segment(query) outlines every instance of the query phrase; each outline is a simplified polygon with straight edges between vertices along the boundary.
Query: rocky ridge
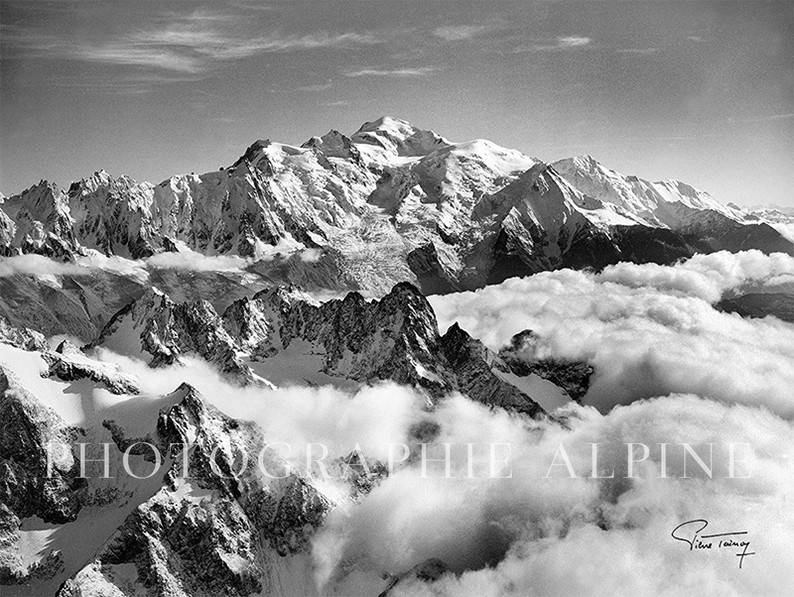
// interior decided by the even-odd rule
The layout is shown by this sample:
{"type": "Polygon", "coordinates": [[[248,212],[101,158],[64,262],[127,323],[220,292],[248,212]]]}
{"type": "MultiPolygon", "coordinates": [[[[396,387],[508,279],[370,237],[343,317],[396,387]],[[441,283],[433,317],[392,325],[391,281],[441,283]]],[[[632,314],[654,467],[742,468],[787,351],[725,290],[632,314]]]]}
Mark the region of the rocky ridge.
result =
{"type": "MultiPolygon", "coordinates": [[[[255,260],[279,252],[311,255],[311,273],[303,274],[320,286],[363,289],[381,296],[401,280],[417,284],[426,292],[447,292],[500,282],[507,277],[563,267],[599,267],[620,261],[668,263],[700,251],[756,249],[794,254],[794,245],[768,224],[736,208],[724,206],[707,194],[679,181],[651,182],[612,171],[586,155],[549,164],[484,140],[456,143],[392,117],[367,123],[349,137],[335,130],[296,147],[264,140],[254,142],[232,166],[213,172],[174,176],[156,185],[98,172],[62,190],[46,180],[0,203],[0,251],[6,255],[36,253],[67,260],[92,252],[141,259],[163,252],[192,251],[208,255],[237,255],[255,260]]],[[[270,272],[282,283],[289,274],[282,269],[270,272]]]]}

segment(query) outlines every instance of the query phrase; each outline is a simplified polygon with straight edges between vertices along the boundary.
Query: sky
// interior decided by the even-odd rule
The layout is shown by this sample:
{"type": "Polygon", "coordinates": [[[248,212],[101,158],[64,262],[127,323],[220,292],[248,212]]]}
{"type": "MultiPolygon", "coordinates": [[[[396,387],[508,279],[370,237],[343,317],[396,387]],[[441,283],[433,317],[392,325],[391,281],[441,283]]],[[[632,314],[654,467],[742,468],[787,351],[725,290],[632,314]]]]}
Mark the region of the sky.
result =
{"type": "Polygon", "coordinates": [[[704,1],[470,2],[458,0],[277,2],[234,1],[190,2],[0,0],[0,192],[11,196],[44,178],[65,186],[100,169],[157,183],[177,173],[210,171],[233,163],[256,138],[298,145],[333,128],[350,135],[365,122],[390,114],[458,142],[482,137],[546,161],[587,153],[620,172],[654,180],[676,178],[708,191],[725,203],[794,205],[794,5],[789,1],[704,1]]]}

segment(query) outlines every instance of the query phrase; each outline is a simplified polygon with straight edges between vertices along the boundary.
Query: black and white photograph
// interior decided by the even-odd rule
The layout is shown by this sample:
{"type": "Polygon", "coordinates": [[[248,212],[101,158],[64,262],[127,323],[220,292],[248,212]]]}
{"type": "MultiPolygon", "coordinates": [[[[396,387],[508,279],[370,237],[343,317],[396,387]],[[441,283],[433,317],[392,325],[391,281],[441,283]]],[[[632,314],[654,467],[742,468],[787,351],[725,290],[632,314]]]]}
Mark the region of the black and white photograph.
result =
{"type": "Polygon", "coordinates": [[[794,590],[794,2],[782,0],[0,0],[0,597],[789,597],[794,590]]]}

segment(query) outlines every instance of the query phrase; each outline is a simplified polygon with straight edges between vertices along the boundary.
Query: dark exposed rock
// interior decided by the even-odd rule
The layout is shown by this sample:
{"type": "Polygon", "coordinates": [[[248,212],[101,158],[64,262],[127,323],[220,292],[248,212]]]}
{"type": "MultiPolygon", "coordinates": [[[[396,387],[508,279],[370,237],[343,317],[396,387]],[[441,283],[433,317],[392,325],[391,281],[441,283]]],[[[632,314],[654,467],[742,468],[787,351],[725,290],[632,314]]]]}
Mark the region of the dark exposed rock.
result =
{"type": "Polygon", "coordinates": [[[283,554],[298,551],[304,547],[307,538],[320,523],[331,505],[310,483],[292,471],[282,473],[285,464],[270,451],[265,451],[263,457],[264,469],[284,478],[272,479],[264,477],[252,461],[240,474],[240,463],[250,454],[260,455],[266,444],[260,428],[252,423],[231,419],[204,401],[192,387],[183,384],[178,391],[186,393],[182,401],[167,412],[162,413],[158,422],[158,432],[164,444],[191,444],[190,461],[190,475],[196,477],[201,485],[219,492],[237,501],[256,529],[263,533],[273,548],[283,554]]]}
{"type": "Polygon", "coordinates": [[[437,321],[429,303],[415,287],[402,282],[379,301],[366,301],[358,292],[319,304],[293,287],[269,289],[235,302],[219,317],[207,302],[176,303],[155,288],[123,309],[110,321],[94,344],[113,348],[124,333],[140,339],[141,351],[153,355],[150,365],[157,366],[178,362],[180,355],[194,353],[210,361],[235,381],[248,384],[258,379],[244,360],[263,361],[289,348],[293,342],[309,342],[313,354],[322,355],[321,373],[364,383],[389,380],[423,389],[433,401],[456,389],[482,403],[507,407],[536,416],[542,412],[536,403],[513,386],[494,375],[490,368],[495,367],[508,368],[478,342],[456,327],[442,339],[439,335],[437,321]]]}
{"type": "Polygon", "coordinates": [[[525,330],[512,337],[510,346],[504,348],[499,351],[499,356],[511,371],[517,375],[524,376],[534,374],[553,383],[564,390],[574,401],[581,401],[589,387],[590,379],[594,372],[594,368],[586,363],[559,359],[539,358],[535,355],[534,346],[538,339],[537,335],[531,330],[525,330]]]}
{"type": "Polygon", "coordinates": [[[413,580],[417,580],[423,582],[433,582],[437,580],[442,576],[450,571],[449,567],[441,560],[437,558],[431,558],[418,564],[406,572],[390,577],[388,585],[384,591],[380,593],[378,597],[386,597],[391,594],[395,586],[401,583],[406,584],[413,580]]]}
{"type": "Polygon", "coordinates": [[[113,394],[139,394],[138,382],[135,378],[120,371],[118,365],[97,361],[88,357],[76,346],[67,340],[63,340],[54,352],[46,351],[41,355],[49,365],[49,375],[65,381],[73,381],[83,379],[89,379],[106,387],[113,394]]]}
{"type": "Polygon", "coordinates": [[[441,262],[435,245],[429,243],[413,250],[407,254],[407,264],[417,277],[417,282],[424,294],[444,294],[460,290],[460,286],[456,279],[441,262]]]}
{"type": "Polygon", "coordinates": [[[4,343],[28,351],[43,351],[48,349],[46,340],[42,333],[26,328],[22,328],[12,325],[8,319],[0,315],[0,343],[4,343]]]}
{"type": "Polygon", "coordinates": [[[501,380],[490,370],[494,367],[508,368],[495,355],[457,326],[453,326],[443,338],[439,336],[436,318],[431,306],[415,287],[407,283],[400,283],[380,301],[366,301],[359,293],[350,293],[344,299],[318,304],[293,288],[278,288],[261,292],[251,298],[236,302],[222,315],[226,329],[238,339],[238,344],[257,358],[266,359],[289,347],[293,341],[299,340],[311,343],[315,353],[324,355],[323,373],[362,382],[391,380],[423,389],[435,400],[456,389],[477,401],[494,406],[502,406],[533,415],[543,413],[539,406],[515,387],[501,380]]]}
{"type": "Polygon", "coordinates": [[[135,582],[146,595],[171,595],[181,597],[228,595],[241,597],[284,586],[290,573],[283,560],[305,551],[311,536],[333,504],[315,489],[309,480],[288,469],[272,451],[266,451],[262,463],[266,471],[283,478],[266,477],[255,462],[241,468],[242,454],[251,454],[254,459],[266,445],[261,430],[253,423],[231,419],[210,405],[190,385],[182,384],[172,396],[177,401],[174,406],[161,411],[157,425],[158,439],[164,450],[171,444],[183,445],[188,451],[188,471],[181,470],[183,455],[179,446],[170,454],[176,458],[166,478],[167,485],[133,511],[97,556],[97,560],[68,580],[58,594],[62,597],[80,596],[84,587],[103,587],[112,594],[117,566],[133,564],[137,573],[135,582]]]}
{"type": "Polygon", "coordinates": [[[104,345],[114,347],[116,342],[139,343],[140,352],[151,355],[150,365],[154,367],[165,366],[177,363],[181,355],[196,354],[216,364],[222,372],[239,383],[247,384],[255,382],[253,374],[237,355],[234,341],[224,329],[219,316],[208,301],[198,300],[187,303],[176,303],[156,288],[151,288],[148,292],[116,313],[104,328],[98,338],[89,346],[104,345]],[[124,338],[129,334],[133,338],[124,338]]]}
{"type": "Polygon", "coordinates": [[[330,463],[328,469],[330,475],[344,480],[350,487],[350,499],[357,501],[369,493],[388,476],[388,468],[376,459],[368,458],[356,450],[345,457],[336,459],[330,463]]]}
{"type": "Polygon", "coordinates": [[[721,311],[731,313],[737,313],[744,317],[761,318],[771,315],[788,322],[794,323],[794,294],[784,293],[749,293],[734,297],[724,298],[716,304],[715,308],[721,311]]]}
{"type": "Polygon", "coordinates": [[[458,389],[467,396],[491,406],[497,406],[536,416],[543,414],[543,409],[529,397],[515,387],[501,379],[492,372],[494,368],[508,373],[508,366],[494,353],[488,349],[478,340],[474,339],[454,323],[440,341],[442,350],[456,375],[458,389]]]}
{"type": "Polygon", "coordinates": [[[52,470],[48,472],[47,446],[51,442],[65,444],[68,448],[79,435],[78,430],[68,427],[55,411],[42,404],[34,396],[24,389],[10,372],[0,366],[0,502],[20,519],[36,515],[47,522],[63,523],[75,519],[80,507],[78,490],[86,483],[77,477],[79,468],[71,449],[62,450],[57,446],[52,449],[52,470]]]}

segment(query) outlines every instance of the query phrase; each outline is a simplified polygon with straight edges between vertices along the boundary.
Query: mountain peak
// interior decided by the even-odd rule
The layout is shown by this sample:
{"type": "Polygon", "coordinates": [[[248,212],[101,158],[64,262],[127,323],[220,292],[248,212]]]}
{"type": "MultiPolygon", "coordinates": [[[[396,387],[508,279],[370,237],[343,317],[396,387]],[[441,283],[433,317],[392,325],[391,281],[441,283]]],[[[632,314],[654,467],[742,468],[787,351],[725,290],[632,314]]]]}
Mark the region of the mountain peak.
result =
{"type": "Polygon", "coordinates": [[[449,141],[432,131],[419,129],[404,120],[388,116],[384,116],[374,121],[365,123],[351,138],[353,142],[358,143],[377,146],[399,156],[424,156],[439,148],[450,145],[449,141]]]}
{"type": "Polygon", "coordinates": [[[569,167],[579,169],[587,172],[610,171],[610,169],[606,167],[590,154],[584,154],[560,160],[556,163],[562,165],[566,165],[569,167]]]}
{"type": "Polygon", "coordinates": [[[373,121],[367,122],[362,125],[357,132],[371,132],[380,130],[389,131],[415,131],[417,130],[412,124],[405,120],[390,116],[385,115],[373,121]]]}

